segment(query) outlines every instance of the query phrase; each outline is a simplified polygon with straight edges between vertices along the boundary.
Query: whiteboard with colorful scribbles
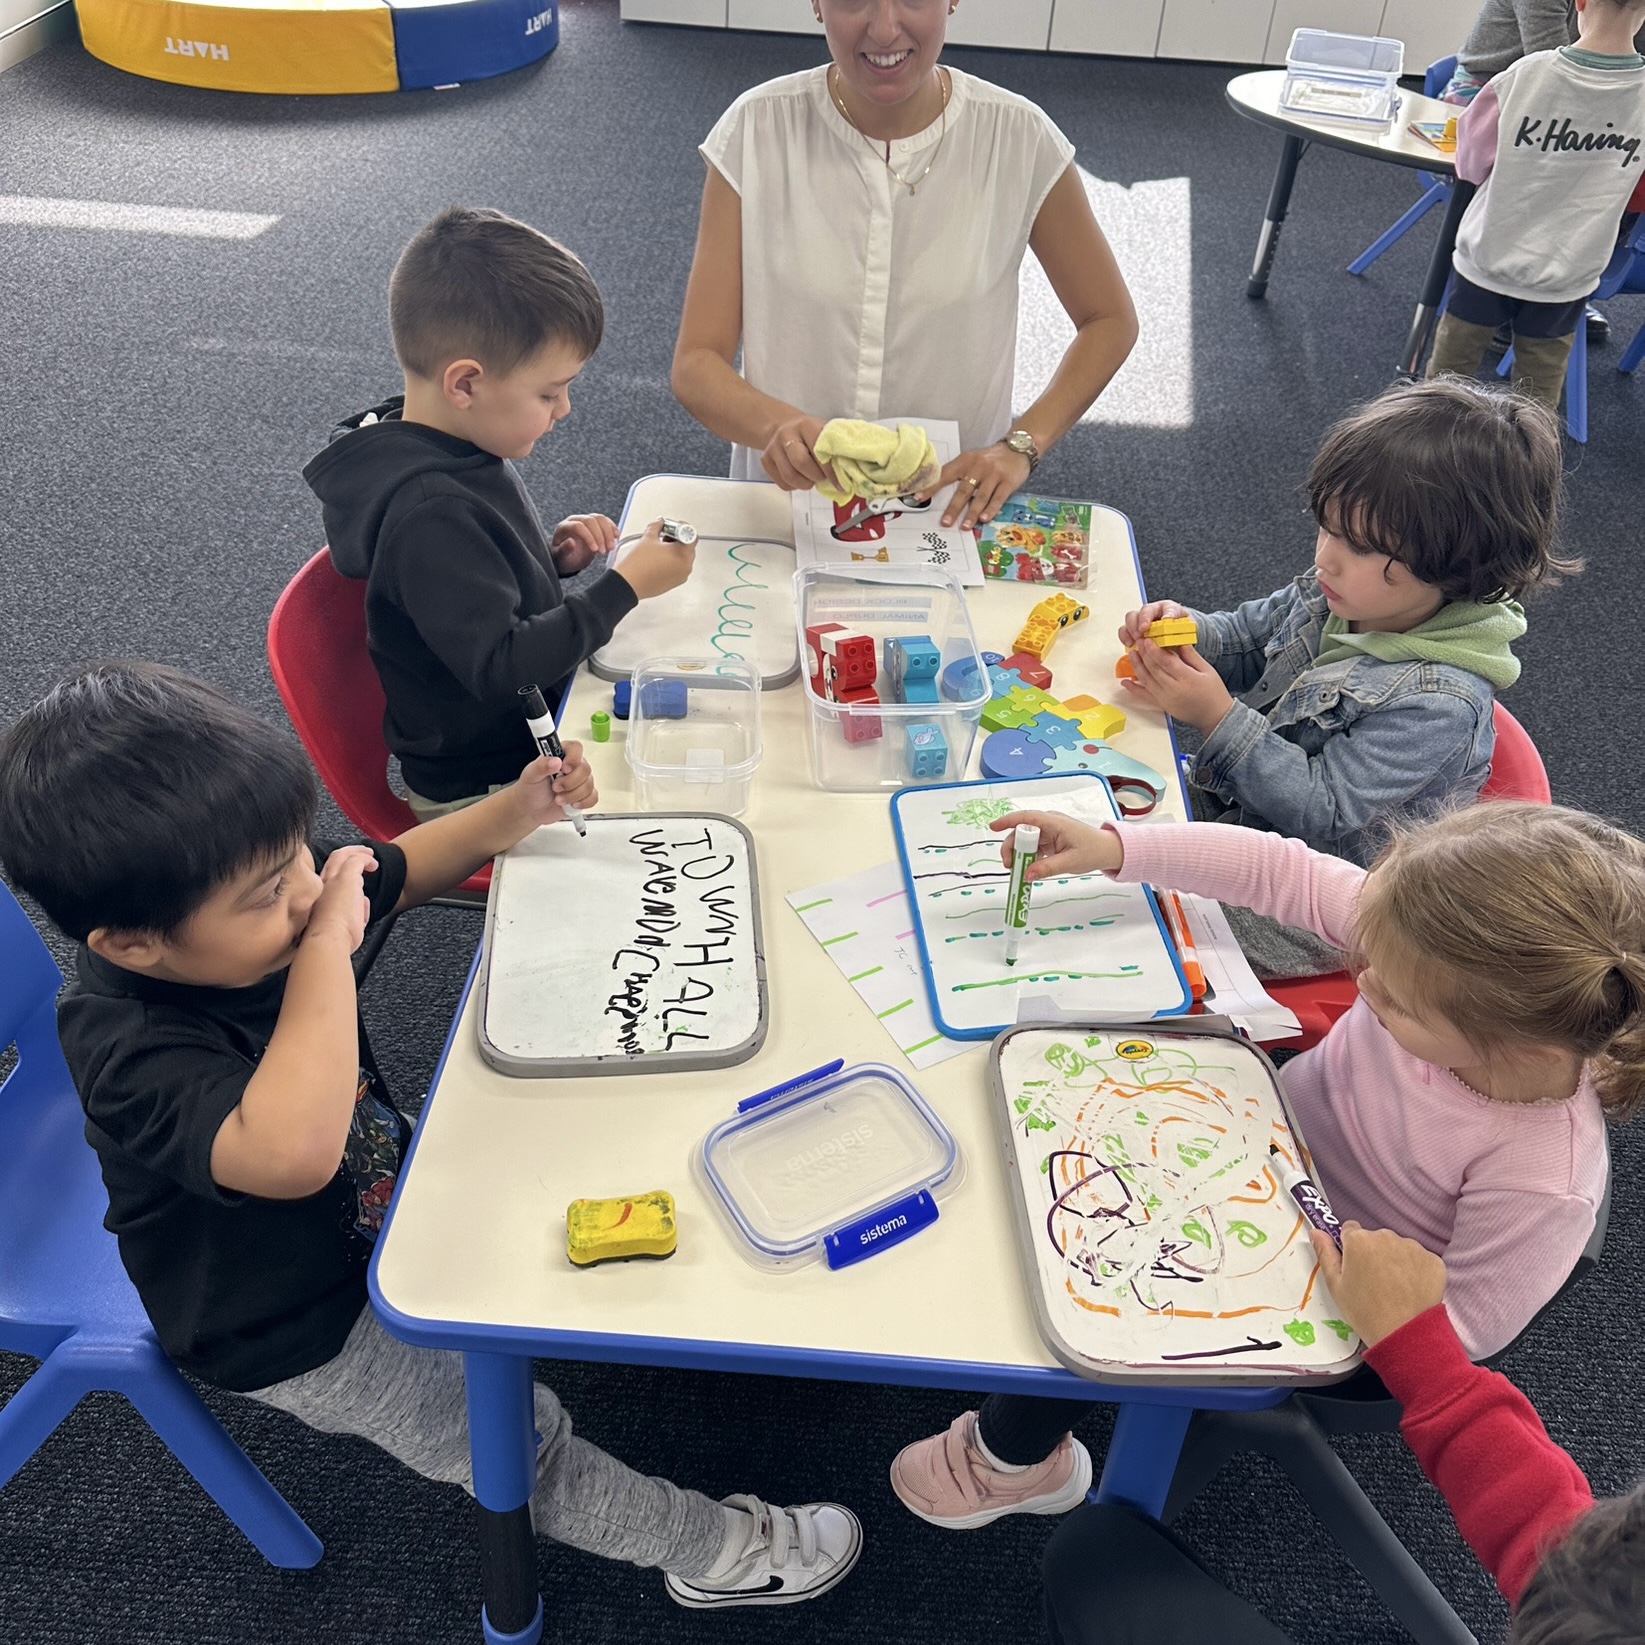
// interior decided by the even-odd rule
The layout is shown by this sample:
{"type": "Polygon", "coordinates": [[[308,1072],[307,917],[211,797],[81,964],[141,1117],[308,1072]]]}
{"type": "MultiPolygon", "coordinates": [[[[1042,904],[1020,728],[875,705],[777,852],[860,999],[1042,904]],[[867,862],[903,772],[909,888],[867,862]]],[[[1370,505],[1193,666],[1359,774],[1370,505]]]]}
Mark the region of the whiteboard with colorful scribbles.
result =
{"type": "MultiPolygon", "coordinates": [[[[775,541],[702,535],[698,540],[692,572],[683,585],[642,602],[619,623],[609,642],[590,657],[590,668],[600,679],[624,680],[644,661],[668,655],[742,660],[759,669],[763,688],[779,688],[799,677],[799,657],[792,584],[797,555],[791,545],[775,541]]],[[[611,560],[617,570],[637,537],[626,537],[611,560]]]]}
{"type": "Polygon", "coordinates": [[[1267,1058],[1224,1026],[1144,1025],[1025,1027],[1002,1034],[990,1055],[996,1114],[1005,1144],[1025,1274],[1043,1338],[1059,1360],[1078,1374],[1100,1381],[1267,1385],[1336,1381],[1358,1366],[1358,1339],[1339,1313],[1323,1281],[1305,1222],[1269,1157],[1273,1146],[1287,1162],[1308,1161],[1267,1058]]]}
{"type": "Polygon", "coordinates": [[[1121,1021],[1185,1013],[1191,1006],[1190,992],[1151,891],[1142,885],[1118,883],[1102,874],[1063,877],[1036,882],[1015,966],[1005,960],[1005,912],[1010,876],[1000,857],[1004,835],[990,831],[993,822],[1020,809],[1058,811],[1096,825],[1121,820],[1110,789],[1101,778],[1088,773],[907,788],[892,796],[893,821],[934,1015],[943,1033],[956,1038],[990,1038],[1015,1022],[1106,1019],[1121,1021]]]}

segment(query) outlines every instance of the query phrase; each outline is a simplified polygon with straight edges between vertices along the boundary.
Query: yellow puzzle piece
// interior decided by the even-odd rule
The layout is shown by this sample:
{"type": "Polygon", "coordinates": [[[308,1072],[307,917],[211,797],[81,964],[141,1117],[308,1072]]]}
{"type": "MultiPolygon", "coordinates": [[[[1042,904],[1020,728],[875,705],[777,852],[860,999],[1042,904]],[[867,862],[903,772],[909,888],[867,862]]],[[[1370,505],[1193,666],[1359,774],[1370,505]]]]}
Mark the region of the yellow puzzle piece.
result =
{"type": "Polygon", "coordinates": [[[568,1258],[577,1266],[588,1266],[604,1261],[642,1257],[663,1258],[673,1254],[677,1245],[676,1209],[672,1194],[664,1190],[634,1196],[606,1199],[580,1199],[572,1201],[566,1212],[568,1258]]]}

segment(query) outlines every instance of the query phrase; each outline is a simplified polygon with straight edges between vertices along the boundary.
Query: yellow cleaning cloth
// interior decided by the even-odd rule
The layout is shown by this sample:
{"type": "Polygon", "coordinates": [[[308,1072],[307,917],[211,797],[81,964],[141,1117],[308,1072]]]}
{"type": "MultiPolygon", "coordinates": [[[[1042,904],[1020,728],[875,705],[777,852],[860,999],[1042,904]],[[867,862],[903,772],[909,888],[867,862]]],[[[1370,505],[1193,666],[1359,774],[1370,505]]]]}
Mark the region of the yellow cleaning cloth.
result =
{"type": "Polygon", "coordinates": [[[895,431],[868,421],[838,418],[824,425],[814,449],[818,462],[833,469],[841,482],[839,489],[825,482],[816,488],[833,503],[844,504],[855,498],[874,499],[899,495],[935,482],[940,473],[940,461],[923,426],[902,423],[895,431]]]}

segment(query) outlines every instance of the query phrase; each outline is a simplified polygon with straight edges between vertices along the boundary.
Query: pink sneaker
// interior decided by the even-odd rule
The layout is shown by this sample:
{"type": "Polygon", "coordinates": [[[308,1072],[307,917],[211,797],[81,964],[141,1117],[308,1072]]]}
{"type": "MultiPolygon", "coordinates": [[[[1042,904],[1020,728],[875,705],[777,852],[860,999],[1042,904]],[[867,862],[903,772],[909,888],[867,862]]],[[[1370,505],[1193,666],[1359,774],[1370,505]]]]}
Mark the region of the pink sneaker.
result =
{"type": "Polygon", "coordinates": [[[976,1411],[960,1415],[947,1430],[906,1447],[894,1460],[889,1475],[896,1495],[910,1511],[928,1523],[955,1530],[974,1529],[1011,1513],[1060,1514],[1073,1510],[1085,1497],[1092,1483],[1092,1460],[1083,1444],[1068,1434],[1046,1461],[1015,1472],[1004,1472],[988,1463],[978,1444],[976,1411]]]}

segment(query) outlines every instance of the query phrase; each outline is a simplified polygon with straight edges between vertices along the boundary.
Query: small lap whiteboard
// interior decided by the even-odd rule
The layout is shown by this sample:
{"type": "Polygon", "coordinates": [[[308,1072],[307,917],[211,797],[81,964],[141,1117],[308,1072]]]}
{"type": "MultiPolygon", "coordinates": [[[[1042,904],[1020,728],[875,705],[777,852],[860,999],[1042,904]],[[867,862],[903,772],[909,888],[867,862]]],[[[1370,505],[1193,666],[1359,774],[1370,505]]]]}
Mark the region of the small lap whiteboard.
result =
{"type": "Polygon", "coordinates": [[[1016,966],[1005,963],[1005,907],[1010,875],[1001,862],[1002,835],[990,831],[991,822],[1015,810],[1056,810],[1097,825],[1121,818],[1107,784],[1090,773],[902,789],[892,797],[893,820],[934,1015],[943,1033],[955,1038],[989,1038],[1017,1022],[1104,1018],[1124,1021],[1185,1013],[1192,997],[1150,889],[1117,883],[1101,874],[1037,882],[1016,966]]]}
{"type": "MultiPolygon", "coordinates": [[[[770,540],[704,536],[698,540],[692,574],[682,586],[642,602],[619,622],[610,641],[590,657],[590,668],[600,679],[626,680],[640,663],[657,657],[686,655],[745,661],[758,669],[764,689],[784,686],[799,676],[799,661],[792,582],[797,557],[792,546],[770,540]]],[[[613,556],[612,565],[619,569],[632,539],[613,556]]]]}
{"type": "Polygon", "coordinates": [[[528,1077],[672,1072],[732,1066],[756,1054],[766,1035],[768,1012],[753,839],[740,824],[721,815],[648,814],[588,816],[586,840],[565,823],[539,829],[496,861],[489,900],[479,1033],[484,1060],[504,1073],[528,1077]]]}
{"type": "Polygon", "coordinates": [[[1025,1277],[1041,1334],[1055,1357],[1078,1374],[1100,1381],[1272,1385],[1337,1380],[1355,1368],[1358,1341],[1326,1289],[1305,1223],[1269,1158],[1272,1144],[1290,1161],[1306,1160],[1271,1063],[1225,1025],[1202,1023],[1030,1026],[1002,1035],[991,1052],[991,1082],[1025,1277]]]}

